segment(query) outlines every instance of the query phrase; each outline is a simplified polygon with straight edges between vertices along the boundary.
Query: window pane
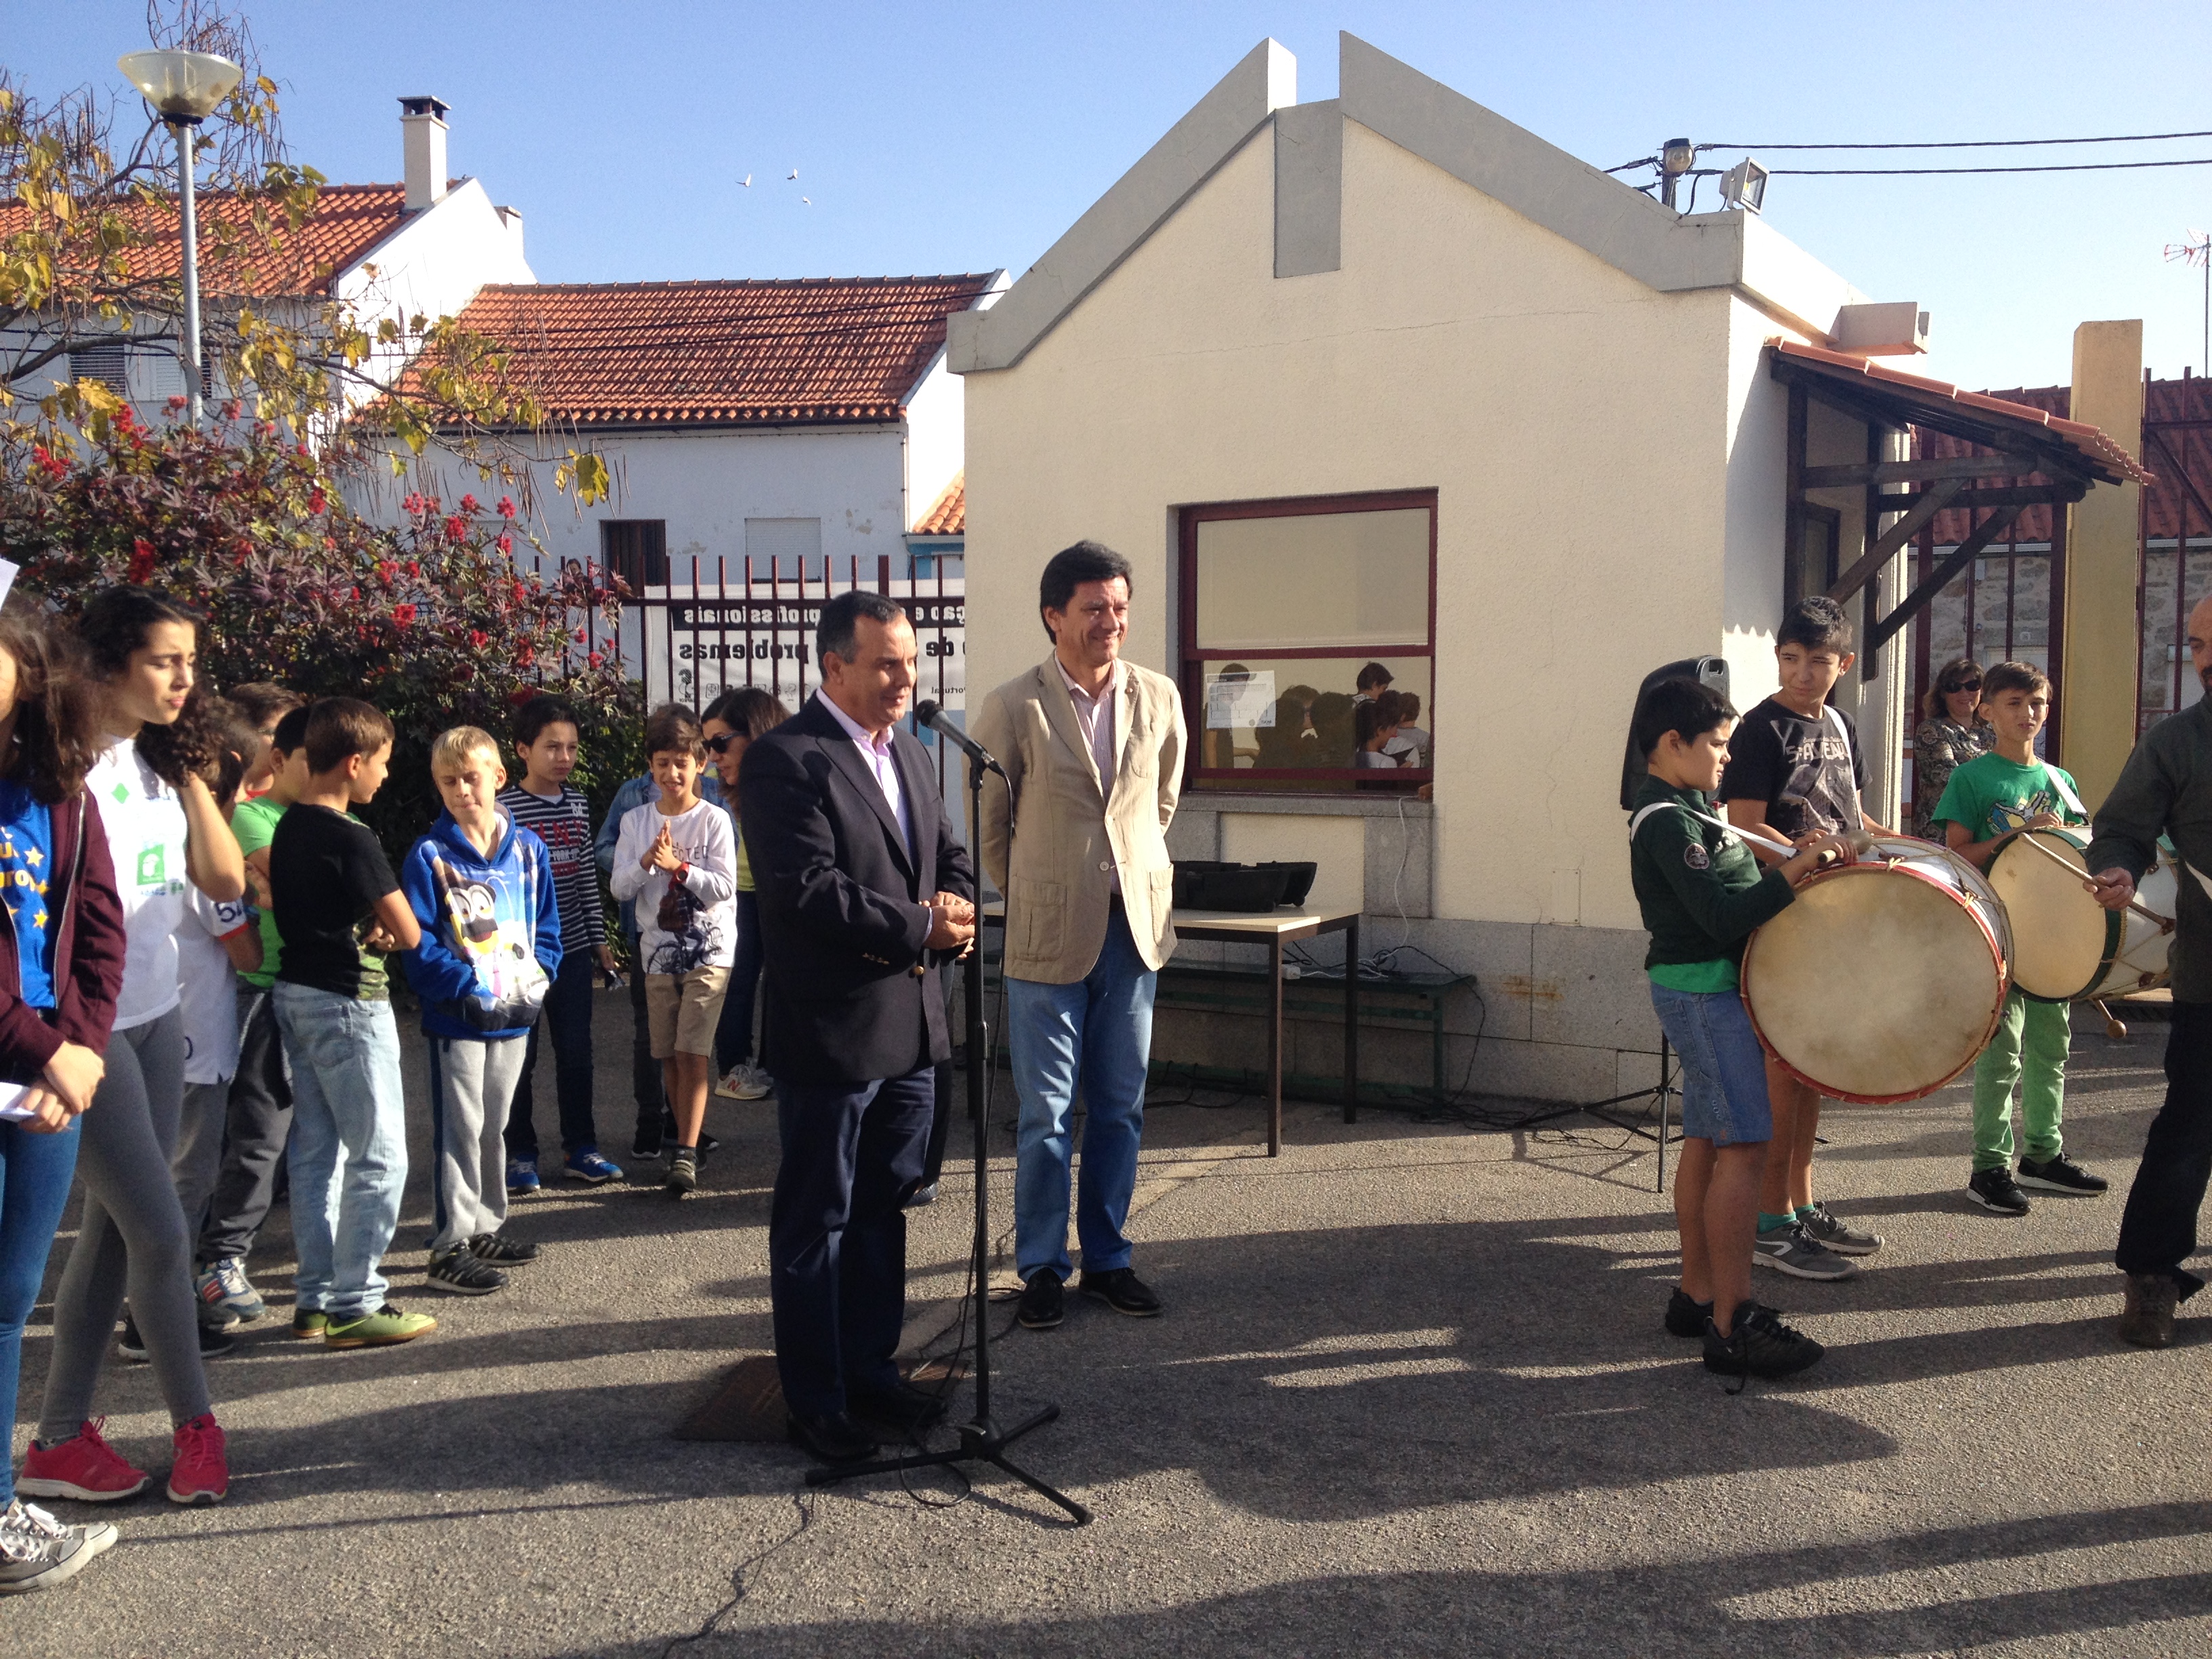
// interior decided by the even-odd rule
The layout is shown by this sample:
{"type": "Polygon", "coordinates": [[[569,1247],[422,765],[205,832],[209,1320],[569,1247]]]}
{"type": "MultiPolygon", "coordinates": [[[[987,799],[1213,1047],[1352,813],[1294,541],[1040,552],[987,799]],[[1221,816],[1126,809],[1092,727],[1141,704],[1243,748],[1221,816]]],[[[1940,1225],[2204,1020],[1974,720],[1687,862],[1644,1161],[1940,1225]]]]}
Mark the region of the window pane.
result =
{"type": "MultiPolygon", "coordinates": [[[[1366,661],[1361,658],[1273,659],[1249,663],[1225,657],[1210,657],[1200,663],[1200,766],[1218,769],[1346,768],[1354,766],[1355,683],[1366,661]]],[[[1431,662],[1427,657],[1378,659],[1393,677],[1389,690],[1418,697],[1420,706],[1392,746],[1419,765],[1431,764],[1428,735],[1431,662]]]]}
{"type": "Polygon", "coordinates": [[[1204,520],[1197,527],[1197,625],[1200,646],[1207,651],[1423,644],[1429,642],[1430,509],[1418,507],[1372,512],[1204,520]]]}

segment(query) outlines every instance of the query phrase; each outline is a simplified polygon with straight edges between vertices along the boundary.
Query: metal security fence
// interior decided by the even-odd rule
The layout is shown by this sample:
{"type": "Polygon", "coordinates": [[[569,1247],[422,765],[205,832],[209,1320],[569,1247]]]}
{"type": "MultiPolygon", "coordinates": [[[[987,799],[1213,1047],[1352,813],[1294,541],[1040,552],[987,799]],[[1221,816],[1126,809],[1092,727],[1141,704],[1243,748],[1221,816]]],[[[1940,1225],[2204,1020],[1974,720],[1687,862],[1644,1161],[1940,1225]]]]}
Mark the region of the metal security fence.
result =
{"type": "MultiPolygon", "coordinates": [[[[858,587],[881,592],[903,605],[917,635],[919,678],[915,700],[932,699],[965,721],[964,577],[945,574],[941,559],[929,574],[909,574],[905,557],[807,559],[787,569],[745,557],[672,556],[666,583],[648,586],[622,608],[614,638],[607,638],[603,620],[593,617],[587,626],[587,649],[616,656],[642,684],[648,707],[672,702],[700,710],[725,690],[751,686],[769,690],[794,711],[820,682],[813,641],[823,605],[831,597],[858,587]]],[[[960,773],[933,732],[916,732],[934,758],[942,787],[957,789],[960,773]]]]}

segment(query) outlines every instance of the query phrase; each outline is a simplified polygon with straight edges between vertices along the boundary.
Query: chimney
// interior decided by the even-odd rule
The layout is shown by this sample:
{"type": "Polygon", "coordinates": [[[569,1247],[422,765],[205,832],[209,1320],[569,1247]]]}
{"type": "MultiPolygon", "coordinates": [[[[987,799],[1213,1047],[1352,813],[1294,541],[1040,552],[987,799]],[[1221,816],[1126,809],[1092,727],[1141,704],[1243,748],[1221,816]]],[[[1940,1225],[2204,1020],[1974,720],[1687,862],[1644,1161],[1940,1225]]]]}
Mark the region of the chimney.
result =
{"type": "Polygon", "coordinates": [[[405,207],[412,212],[433,206],[447,194],[447,126],[442,118],[450,106],[434,96],[401,97],[405,207]]]}

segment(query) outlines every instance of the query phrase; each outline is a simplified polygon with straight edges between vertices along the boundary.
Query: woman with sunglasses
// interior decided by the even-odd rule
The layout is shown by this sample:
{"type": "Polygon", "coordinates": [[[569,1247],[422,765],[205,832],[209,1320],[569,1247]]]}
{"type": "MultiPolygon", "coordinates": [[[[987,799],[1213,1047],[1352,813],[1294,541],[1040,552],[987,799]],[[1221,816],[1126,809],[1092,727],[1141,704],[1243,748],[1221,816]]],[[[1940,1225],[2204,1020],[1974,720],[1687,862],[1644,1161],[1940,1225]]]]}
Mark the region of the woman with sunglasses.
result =
{"type": "Polygon", "coordinates": [[[1991,729],[1978,715],[1983,676],[1978,664],[1964,657],[1944,666],[1923,699],[1923,720],[1916,734],[1913,834],[1941,843],[1944,832],[1932,817],[1954,768],[1983,754],[1990,746],[1991,729]]]}

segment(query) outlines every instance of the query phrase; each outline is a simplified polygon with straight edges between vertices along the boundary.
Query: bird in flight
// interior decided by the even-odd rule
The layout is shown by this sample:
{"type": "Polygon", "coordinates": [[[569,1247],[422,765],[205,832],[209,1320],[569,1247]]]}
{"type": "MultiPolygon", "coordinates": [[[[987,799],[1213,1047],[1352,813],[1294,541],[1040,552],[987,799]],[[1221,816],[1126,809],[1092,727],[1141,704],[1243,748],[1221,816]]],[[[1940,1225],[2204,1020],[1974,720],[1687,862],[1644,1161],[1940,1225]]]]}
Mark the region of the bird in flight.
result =
{"type": "Polygon", "coordinates": [[[741,182],[742,186],[749,188],[752,181],[752,175],[749,173],[741,182]]]}
{"type": "Polygon", "coordinates": [[[801,200],[803,204],[811,205],[811,198],[802,196],[801,200]]]}
{"type": "Polygon", "coordinates": [[[787,176],[787,180],[796,180],[799,176],[798,170],[794,168],[787,176]]]}

